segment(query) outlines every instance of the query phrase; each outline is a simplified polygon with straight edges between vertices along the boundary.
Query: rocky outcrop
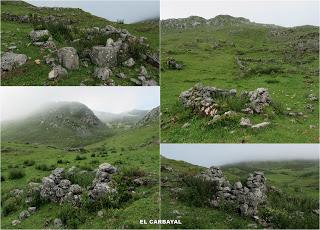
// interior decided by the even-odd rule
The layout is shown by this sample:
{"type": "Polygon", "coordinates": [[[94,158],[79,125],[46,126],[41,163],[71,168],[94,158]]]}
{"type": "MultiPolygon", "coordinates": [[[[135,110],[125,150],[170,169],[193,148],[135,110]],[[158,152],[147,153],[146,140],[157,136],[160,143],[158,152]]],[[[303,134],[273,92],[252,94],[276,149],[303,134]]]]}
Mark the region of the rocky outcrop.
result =
{"type": "Polygon", "coordinates": [[[254,172],[253,174],[249,174],[249,176],[244,184],[238,181],[233,186],[224,176],[222,170],[218,167],[213,166],[196,176],[212,183],[214,194],[212,194],[212,198],[209,202],[213,207],[217,207],[223,202],[229,202],[233,204],[236,204],[241,214],[247,216],[251,216],[253,217],[257,215],[259,206],[266,202],[266,197],[267,188],[266,183],[266,179],[263,172],[254,172]]]}
{"type": "Polygon", "coordinates": [[[71,47],[66,47],[59,49],[57,52],[58,60],[60,64],[69,70],[74,70],[79,68],[79,57],[75,48],[71,47]]]}
{"type": "Polygon", "coordinates": [[[28,57],[24,54],[18,54],[10,52],[5,52],[1,57],[1,73],[5,72],[10,71],[16,67],[24,65],[27,61],[28,57]]]}

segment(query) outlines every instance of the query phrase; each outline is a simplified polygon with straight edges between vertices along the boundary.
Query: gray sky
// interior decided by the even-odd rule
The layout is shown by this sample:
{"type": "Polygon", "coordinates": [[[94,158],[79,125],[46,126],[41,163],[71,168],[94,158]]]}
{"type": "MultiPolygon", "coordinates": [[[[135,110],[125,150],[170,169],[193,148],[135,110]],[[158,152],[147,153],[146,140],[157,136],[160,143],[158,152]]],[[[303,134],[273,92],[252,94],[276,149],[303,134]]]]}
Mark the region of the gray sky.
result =
{"type": "Polygon", "coordinates": [[[44,104],[49,102],[66,101],[75,101],[80,102],[86,105],[91,109],[97,111],[102,111],[116,113],[124,112],[134,109],[149,109],[159,106],[159,87],[86,87],[66,87],[68,86],[60,87],[7,87],[1,86],[0,90],[1,120],[10,120],[23,117],[40,108],[44,104]]]}
{"type": "Polygon", "coordinates": [[[244,17],[258,23],[273,24],[289,27],[303,25],[319,25],[319,2],[317,1],[304,0],[296,1],[280,0],[276,1],[266,0],[249,0],[245,1],[241,0],[226,0],[222,1],[216,0],[201,0],[197,1],[195,0],[191,1],[177,0],[161,0],[161,19],[176,18],[183,18],[191,16],[200,16],[209,19],[222,14],[226,14],[237,17],[244,17]]]}
{"type": "Polygon", "coordinates": [[[220,166],[226,164],[247,161],[272,160],[302,159],[319,159],[319,145],[315,144],[226,144],[161,144],[161,155],[171,159],[182,160],[197,165],[208,167],[213,165],[220,166]]]}
{"type": "Polygon", "coordinates": [[[33,0],[27,0],[27,2],[37,6],[60,7],[65,7],[80,8],[85,11],[97,16],[113,21],[117,21],[119,19],[123,19],[125,23],[131,23],[153,18],[159,18],[160,11],[159,8],[160,5],[159,0],[94,0],[90,1],[86,0],[69,0],[65,1],[61,0],[49,0],[45,1],[33,0]]]}

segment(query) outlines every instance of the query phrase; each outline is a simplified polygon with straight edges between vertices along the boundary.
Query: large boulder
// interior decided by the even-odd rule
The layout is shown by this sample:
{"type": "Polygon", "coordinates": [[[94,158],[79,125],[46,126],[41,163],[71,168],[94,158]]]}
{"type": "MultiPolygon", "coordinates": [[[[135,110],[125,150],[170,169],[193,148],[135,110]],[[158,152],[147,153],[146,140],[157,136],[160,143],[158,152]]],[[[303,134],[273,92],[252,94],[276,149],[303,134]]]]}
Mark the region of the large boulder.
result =
{"type": "Polygon", "coordinates": [[[58,57],[58,61],[66,68],[70,70],[78,69],[79,67],[79,57],[75,48],[71,47],[66,47],[59,49],[57,52],[58,57]]]}
{"type": "Polygon", "coordinates": [[[29,35],[33,42],[43,41],[47,41],[49,39],[50,35],[50,34],[48,30],[32,30],[29,34],[29,35]]]}
{"type": "Polygon", "coordinates": [[[101,67],[113,67],[117,66],[117,58],[118,50],[120,50],[116,47],[111,45],[109,45],[104,47],[102,46],[94,46],[91,51],[90,56],[92,63],[93,63],[101,67]]]}
{"type": "Polygon", "coordinates": [[[25,54],[19,54],[8,52],[7,52],[3,54],[1,58],[1,72],[4,71],[10,71],[15,68],[15,67],[24,65],[27,61],[28,58],[27,57],[25,54]]]}

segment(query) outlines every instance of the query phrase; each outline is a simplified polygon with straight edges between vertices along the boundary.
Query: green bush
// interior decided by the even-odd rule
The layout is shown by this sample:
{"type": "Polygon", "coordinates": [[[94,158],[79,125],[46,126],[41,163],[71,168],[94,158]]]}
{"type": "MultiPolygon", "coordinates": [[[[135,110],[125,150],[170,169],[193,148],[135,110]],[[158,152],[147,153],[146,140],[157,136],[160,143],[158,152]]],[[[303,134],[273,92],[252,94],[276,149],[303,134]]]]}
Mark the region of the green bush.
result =
{"type": "Polygon", "coordinates": [[[31,166],[35,164],[35,161],[33,160],[26,160],[22,163],[26,166],[31,166]]]}
{"type": "Polygon", "coordinates": [[[122,170],[122,174],[123,176],[132,177],[140,177],[145,176],[146,172],[141,169],[137,167],[128,167],[130,168],[125,168],[122,170]]]}
{"type": "Polygon", "coordinates": [[[18,210],[20,207],[20,201],[22,201],[18,198],[14,197],[9,197],[9,198],[2,202],[2,215],[5,216],[6,216],[13,212],[18,210]]]}
{"type": "Polygon", "coordinates": [[[62,159],[58,159],[57,162],[57,164],[62,164],[63,162],[63,160],[62,159]]]}
{"type": "Polygon", "coordinates": [[[87,159],[86,156],[77,155],[75,158],[75,160],[83,160],[87,159]]]}
{"type": "Polygon", "coordinates": [[[45,171],[50,171],[54,169],[55,167],[55,165],[40,164],[39,164],[34,167],[38,170],[45,171]]]}
{"type": "Polygon", "coordinates": [[[182,191],[178,194],[178,199],[189,204],[189,205],[199,207],[207,207],[209,204],[208,200],[212,198],[212,195],[216,193],[217,191],[215,190],[216,186],[213,182],[207,181],[202,178],[200,178],[192,176],[185,176],[183,179],[184,187],[182,191]]]}
{"type": "Polygon", "coordinates": [[[92,184],[92,182],[95,177],[95,176],[94,172],[81,172],[79,171],[81,170],[77,169],[71,173],[67,174],[69,173],[66,174],[66,178],[72,182],[74,184],[78,184],[83,187],[86,187],[92,184]]]}
{"type": "Polygon", "coordinates": [[[21,169],[10,169],[9,172],[8,178],[11,179],[19,179],[25,176],[25,172],[21,169]]]}
{"type": "Polygon", "coordinates": [[[92,152],[91,157],[96,157],[95,153],[93,153],[92,152]]]}
{"type": "Polygon", "coordinates": [[[1,176],[1,182],[6,180],[5,179],[5,178],[2,174],[1,176]]]}
{"type": "Polygon", "coordinates": [[[80,224],[84,223],[87,218],[87,214],[88,215],[82,208],[73,207],[70,203],[65,203],[62,205],[60,205],[58,214],[58,218],[60,218],[65,225],[70,229],[77,229],[80,224]]]}

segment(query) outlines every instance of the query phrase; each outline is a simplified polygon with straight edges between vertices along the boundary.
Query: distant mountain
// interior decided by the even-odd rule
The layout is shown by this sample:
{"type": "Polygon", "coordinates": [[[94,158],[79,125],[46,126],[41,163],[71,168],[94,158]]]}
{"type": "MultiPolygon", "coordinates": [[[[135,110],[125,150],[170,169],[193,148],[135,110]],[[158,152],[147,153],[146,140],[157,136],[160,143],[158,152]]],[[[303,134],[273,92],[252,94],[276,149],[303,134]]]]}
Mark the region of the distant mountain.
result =
{"type": "Polygon", "coordinates": [[[15,121],[3,122],[2,129],[2,141],[9,141],[26,142],[47,144],[59,146],[81,146],[98,140],[110,133],[105,125],[86,105],[76,102],[60,102],[56,103],[47,104],[41,111],[38,111],[26,118],[15,121]]]}
{"type": "Polygon", "coordinates": [[[154,122],[159,121],[160,109],[159,105],[158,107],[155,108],[151,110],[138,122],[137,121],[137,126],[144,126],[150,124],[154,122]]]}
{"type": "Polygon", "coordinates": [[[109,125],[116,126],[131,126],[135,124],[143,118],[149,111],[147,110],[140,110],[134,109],[136,110],[133,110],[125,112],[119,114],[104,112],[98,111],[94,111],[95,115],[103,122],[109,125]]]}
{"type": "Polygon", "coordinates": [[[207,26],[219,28],[219,27],[228,26],[252,25],[258,25],[274,27],[280,27],[278,26],[265,24],[261,24],[253,22],[252,22],[248,19],[241,17],[235,17],[228,15],[219,15],[215,17],[210,19],[206,19],[198,16],[191,16],[186,18],[170,19],[166,19],[161,21],[161,28],[165,30],[180,29],[190,29],[201,26],[207,26]]]}

